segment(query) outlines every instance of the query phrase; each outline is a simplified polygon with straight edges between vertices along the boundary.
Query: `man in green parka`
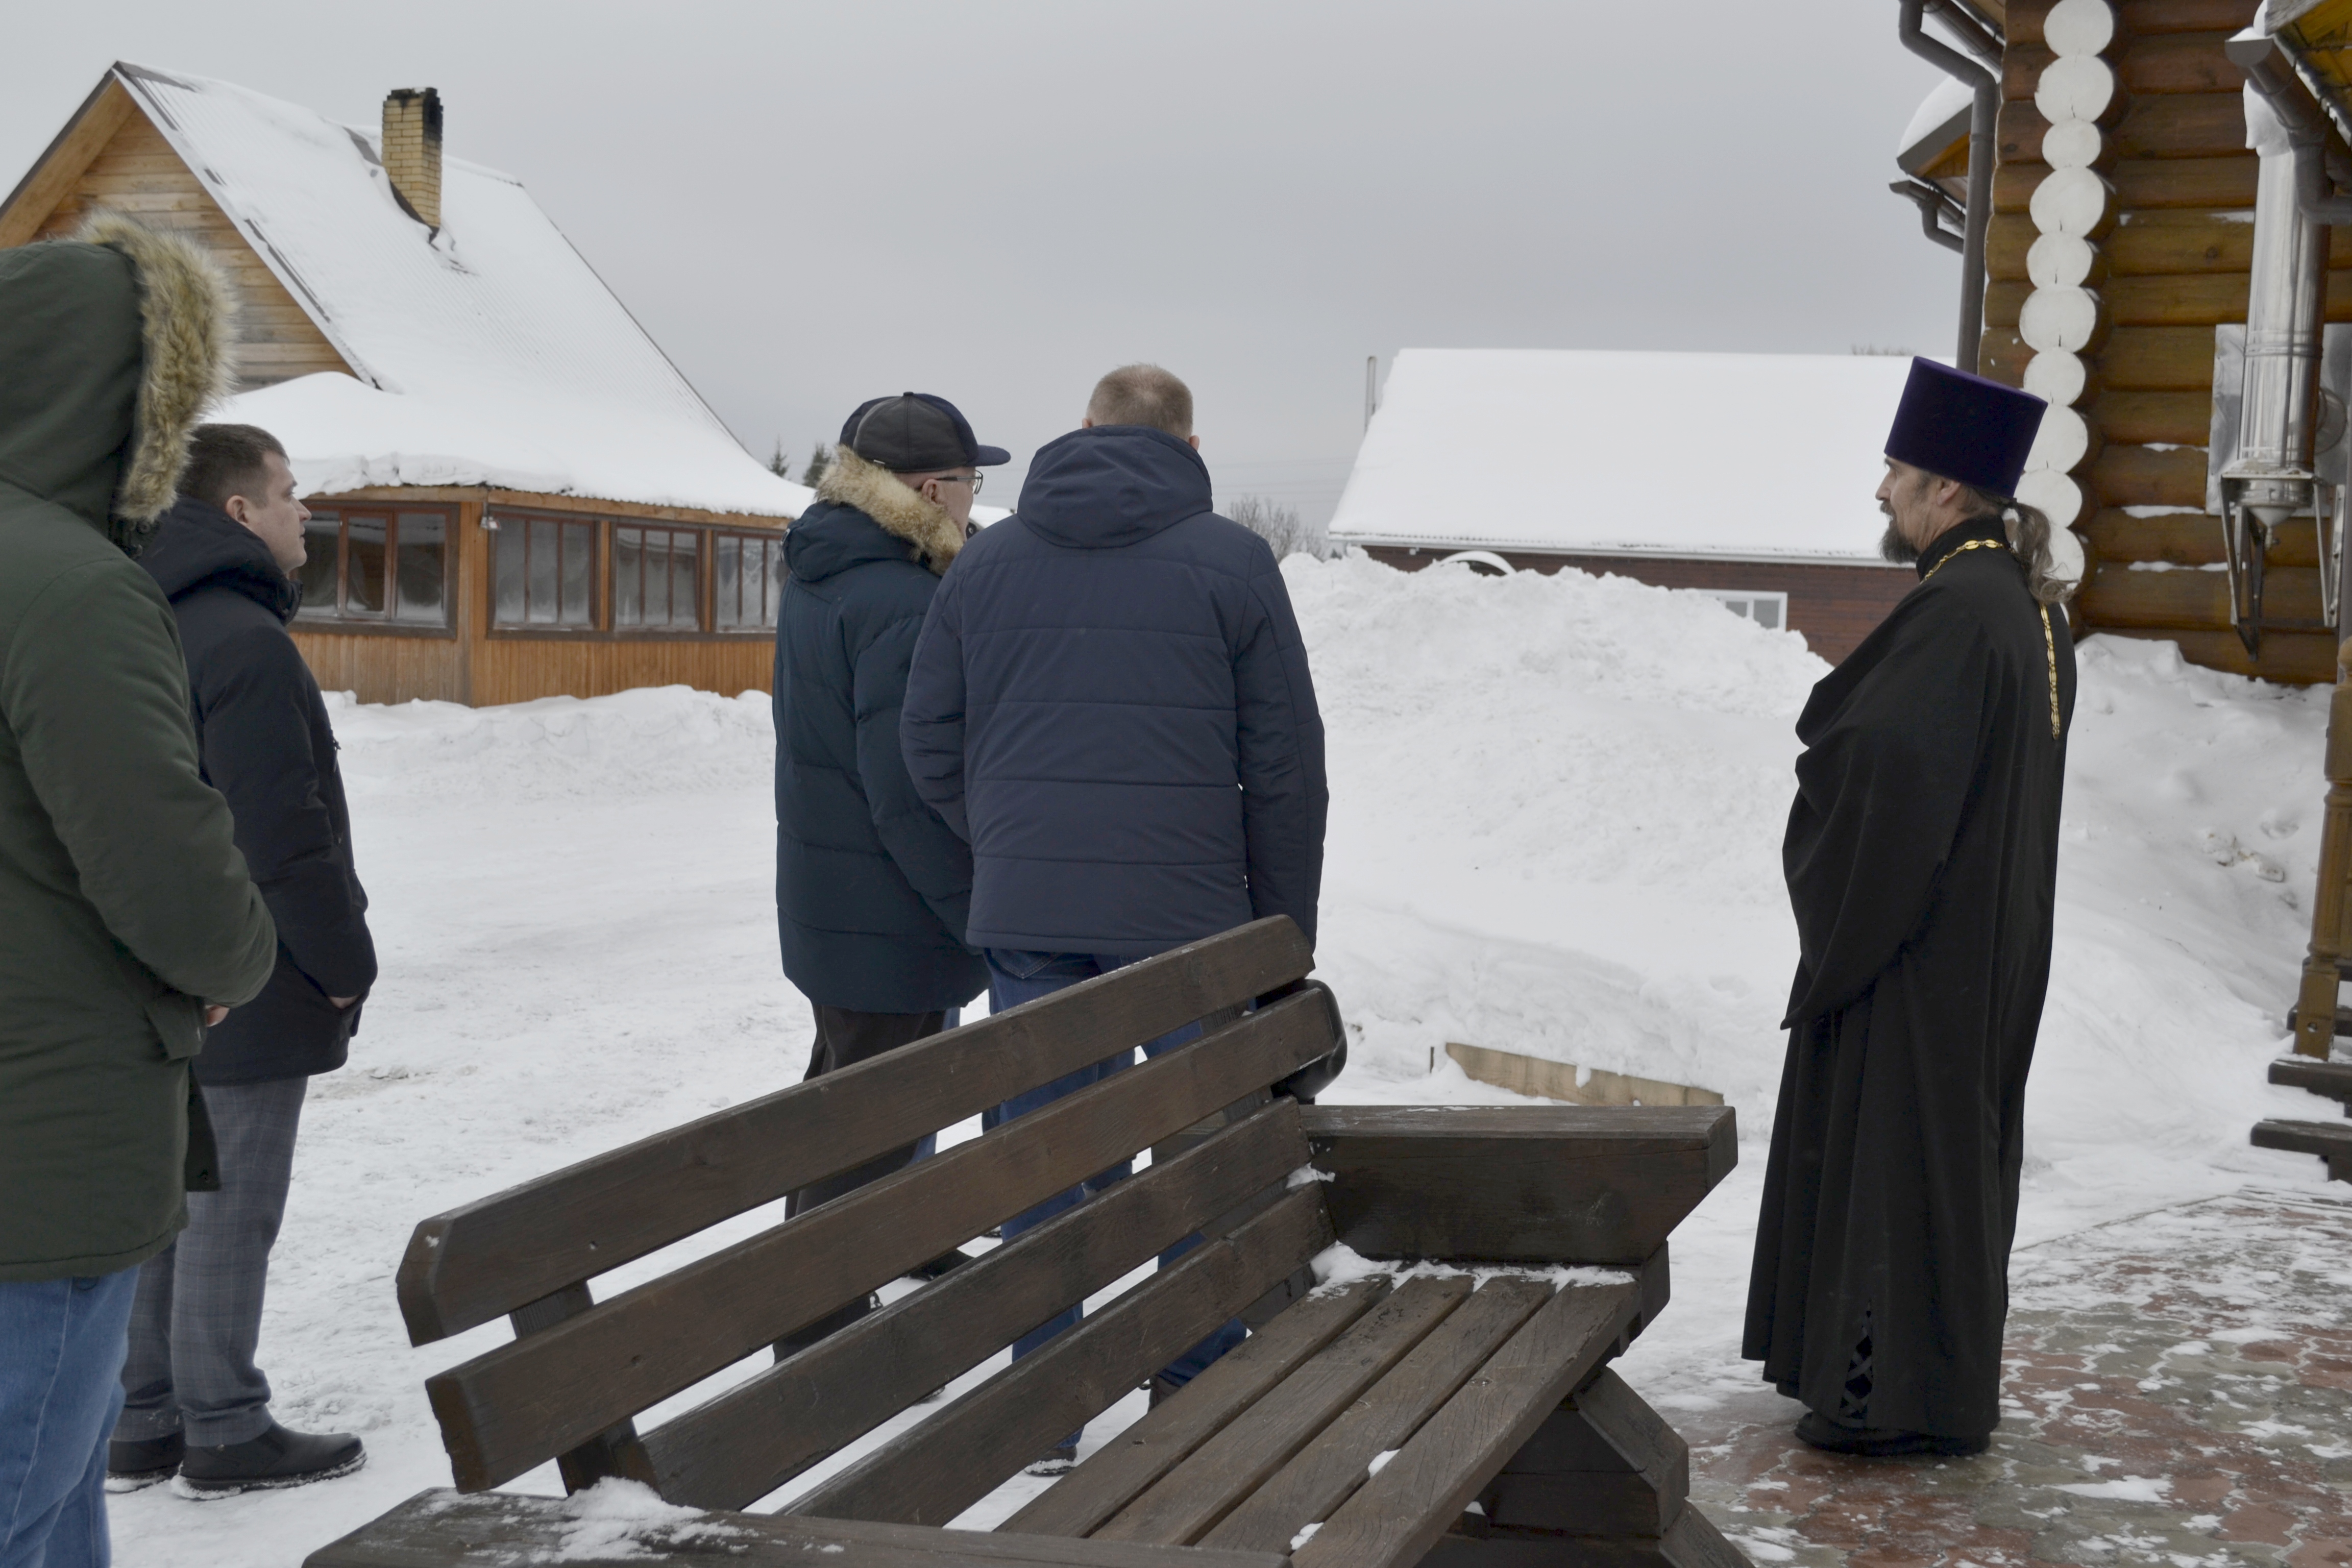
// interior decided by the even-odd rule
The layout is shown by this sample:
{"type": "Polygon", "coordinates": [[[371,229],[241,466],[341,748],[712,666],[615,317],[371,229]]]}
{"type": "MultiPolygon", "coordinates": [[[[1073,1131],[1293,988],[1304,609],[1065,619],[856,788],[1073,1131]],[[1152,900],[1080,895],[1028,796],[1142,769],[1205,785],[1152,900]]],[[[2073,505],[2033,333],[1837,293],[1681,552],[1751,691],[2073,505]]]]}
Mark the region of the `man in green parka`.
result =
{"type": "Polygon", "coordinates": [[[173,498],[190,432],[221,386],[229,347],[224,286],[193,246],[102,214],[77,239],[0,251],[0,1563],[79,1568],[108,1560],[102,1491],[106,1440],[122,1397],[119,1378],[138,1265],[164,1247],[184,1223],[184,1181],[205,1179],[201,1113],[194,1150],[188,1067],[210,1019],[259,993],[276,961],[275,928],[236,847],[226,805],[199,776],[184,668],[169,603],[131,555],[173,498]]]}

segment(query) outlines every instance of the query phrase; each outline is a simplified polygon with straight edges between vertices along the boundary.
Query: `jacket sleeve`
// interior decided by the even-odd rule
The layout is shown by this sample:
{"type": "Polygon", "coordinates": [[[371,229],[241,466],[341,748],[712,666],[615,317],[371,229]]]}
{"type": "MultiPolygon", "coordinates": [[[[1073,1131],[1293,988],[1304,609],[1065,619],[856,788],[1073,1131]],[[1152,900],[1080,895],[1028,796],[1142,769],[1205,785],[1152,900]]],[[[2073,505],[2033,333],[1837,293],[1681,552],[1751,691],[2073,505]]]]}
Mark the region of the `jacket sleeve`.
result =
{"type": "Polygon", "coordinates": [[[364,897],[350,871],[324,797],[322,775],[332,761],[316,756],[311,741],[311,682],[291,641],[274,627],[257,627],[226,641],[207,662],[206,679],[196,692],[205,774],[226,799],[236,825],[236,842],[274,919],[279,941],[296,966],[329,996],[364,995],[377,976],[377,960],[364,917],[364,897]]]}
{"type": "Polygon", "coordinates": [[[915,791],[959,838],[969,844],[971,835],[966,813],[964,766],[965,692],[957,574],[952,566],[932,598],[912,654],[899,722],[899,737],[905,766],[915,791]]]}
{"type": "Polygon", "coordinates": [[[859,777],[878,837],[905,878],[945,926],[961,941],[968,931],[971,879],[970,849],[919,794],[909,773],[900,738],[902,711],[908,689],[909,665],[924,619],[909,615],[885,626],[853,659],[852,698],[859,777]]]}
{"type": "Polygon", "coordinates": [[[1236,736],[1252,912],[1259,918],[1286,913],[1297,923],[1311,946],[1315,942],[1328,801],[1323,731],[1301,634],[1283,580],[1268,551],[1264,570],[1251,578],[1234,667],[1238,723],[1236,736]]]}
{"type": "Polygon", "coordinates": [[[34,604],[0,667],[0,703],[32,786],[76,869],[82,893],[127,951],[173,990],[205,1002],[237,1006],[259,994],[275,966],[276,942],[273,922],[236,846],[228,807],[199,774],[184,662],[169,608],[144,572],[92,564],[68,573],[34,604]]]}

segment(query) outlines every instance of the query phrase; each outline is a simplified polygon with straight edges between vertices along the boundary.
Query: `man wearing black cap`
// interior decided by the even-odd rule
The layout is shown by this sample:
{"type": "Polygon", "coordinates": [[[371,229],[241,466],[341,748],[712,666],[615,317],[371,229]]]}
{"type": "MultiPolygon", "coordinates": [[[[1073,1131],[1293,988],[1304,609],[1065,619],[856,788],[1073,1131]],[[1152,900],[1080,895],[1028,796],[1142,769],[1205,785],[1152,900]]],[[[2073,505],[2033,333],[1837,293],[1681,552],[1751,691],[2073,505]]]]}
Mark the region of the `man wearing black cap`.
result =
{"type": "MultiPolygon", "coordinates": [[[[784,973],[813,1004],[816,1029],[807,1077],[811,1079],[936,1033],[988,982],[984,962],[964,943],[971,882],[970,849],[914,790],[899,747],[898,724],[912,649],[940,577],[964,544],[982,467],[1007,463],[1006,450],[977,444],[964,417],[945,398],[912,393],[866,402],[848,418],[814,505],[791,525],[784,544],[790,576],[779,615],[774,674],[779,930],[784,973]]],[[[912,1144],[793,1194],[787,1208],[795,1214],[901,1168],[919,1153],[912,1144]]],[[[860,1302],[778,1344],[782,1355],[863,1316],[860,1302]]]]}
{"type": "Polygon", "coordinates": [[[2013,497],[2044,407],[2040,398],[1928,362],[1916,360],[1886,450],[1885,552],[1916,567],[1920,584],[1850,657],[1816,686],[1797,726],[1804,750],[1783,854],[1801,955],[1784,1026],[1791,1030],[1765,1185],[1743,1351],[1781,1391],[1810,1406],[1796,1433],[1815,1447],[1857,1455],[1982,1453],[1997,1423],[2008,1260],[2018,1202],[2023,1093],[2049,976],[2061,794],[2075,668],[2063,613],[2072,542],[2013,497]]]}

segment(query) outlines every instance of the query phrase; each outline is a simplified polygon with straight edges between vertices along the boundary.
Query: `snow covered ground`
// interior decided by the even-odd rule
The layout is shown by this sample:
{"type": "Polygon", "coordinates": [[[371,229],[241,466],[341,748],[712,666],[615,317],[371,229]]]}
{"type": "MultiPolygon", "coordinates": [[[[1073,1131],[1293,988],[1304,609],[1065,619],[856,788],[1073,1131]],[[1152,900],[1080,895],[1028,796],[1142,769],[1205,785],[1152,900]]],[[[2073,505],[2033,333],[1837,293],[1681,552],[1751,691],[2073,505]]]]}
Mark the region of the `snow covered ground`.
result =
{"type": "MultiPolygon", "coordinates": [[[[413,1352],[398,1322],[390,1276],[416,1219],[798,1078],[810,1026],[775,962],[768,703],[667,689],[476,711],[436,703],[333,709],[384,973],[347,1069],[313,1084],[263,1338],[283,1420],[364,1434],[372,1460],[350,1479],[198,1505],[160,1488],[113,1500],[119,1559],[125,1565],[290,1565],[448,1472],[421,1388],[425,1376],[503,1340],[499,1326],[413,1352]]],[[[1333,795],[1320,963],[1360,1034],[1332,1100],[1510,1102],[1460,1075],[1441,1047],[1456,1040],[1720,1089],[1741,1116],[1743,1165],[1675,1236],[1675,1301],[1622,1366],[1661,1408],[1696,1412],[1754,1386],[1737,1352],[1749,1242],[1783,1039],[1775,1027],[1794,960],[1778,862],[1798,706],[1824,668],[1793,635],[1763,630],[1701,595],[1576,574],[1481,578],[1458,566],[1404,575],[1363,560],[1286,564],[1330,731],[1333,795]]],[[[2100,638],[2086,647],[2072,754],[2055,973],[2033,1085],[2021,1246],[2243,1184],[2317,1188],[2318,1162],[2249,1150],[2245,1131],[2261,1115],[2318,1115],[2316,1100],[2263,1084],[2300,962],[2317,835],[2325,698],[2185,668],[2169,646],[2100,638]]],[[[1089,1428],[1089,1447],[1139,1410],[1139,1397],[1089,1428]]],[[[973,1510],[974,1523],[1003,1517],[1015,1488],[973,1510]]],[[[522,1485],[556,1491],[551,1466],[522,1485]]]]}

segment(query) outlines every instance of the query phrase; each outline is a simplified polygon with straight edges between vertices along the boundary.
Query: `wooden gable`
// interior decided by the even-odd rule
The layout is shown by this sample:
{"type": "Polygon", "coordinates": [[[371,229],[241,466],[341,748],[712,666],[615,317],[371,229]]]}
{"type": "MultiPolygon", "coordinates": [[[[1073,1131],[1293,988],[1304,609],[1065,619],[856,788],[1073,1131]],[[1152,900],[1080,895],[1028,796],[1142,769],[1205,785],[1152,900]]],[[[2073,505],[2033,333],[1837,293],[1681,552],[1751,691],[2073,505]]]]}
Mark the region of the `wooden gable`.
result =
{"type": "Polygon", "coordinates": [[[238,305],[236,366],[241,391],[320,372],[353,374],[351,367],[269,268],[117,77],[110,73],[0,208],[0,248],[71,235],[94,205],[113,208],[153,227],[177,230],[203,246],[228,274],[238,305]]]}

